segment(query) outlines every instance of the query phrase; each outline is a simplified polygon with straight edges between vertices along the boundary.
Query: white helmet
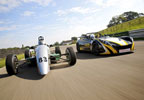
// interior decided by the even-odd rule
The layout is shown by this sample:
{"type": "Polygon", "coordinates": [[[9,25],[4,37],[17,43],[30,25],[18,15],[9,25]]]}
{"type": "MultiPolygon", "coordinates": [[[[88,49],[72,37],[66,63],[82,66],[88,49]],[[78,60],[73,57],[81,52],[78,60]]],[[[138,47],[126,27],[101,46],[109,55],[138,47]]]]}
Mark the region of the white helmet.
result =
{"type": "Polygon", "coordinates": [[[43,36],[39,36],[38,39],[38,43],[39,45],[43,45],[44,43],[44,37],[43,36]]]}
{"type": "Polygon", "coordinates": [[[90,34],[90,37],[92,40],[95,39],[95,35],[94,34],[90,34]]]}

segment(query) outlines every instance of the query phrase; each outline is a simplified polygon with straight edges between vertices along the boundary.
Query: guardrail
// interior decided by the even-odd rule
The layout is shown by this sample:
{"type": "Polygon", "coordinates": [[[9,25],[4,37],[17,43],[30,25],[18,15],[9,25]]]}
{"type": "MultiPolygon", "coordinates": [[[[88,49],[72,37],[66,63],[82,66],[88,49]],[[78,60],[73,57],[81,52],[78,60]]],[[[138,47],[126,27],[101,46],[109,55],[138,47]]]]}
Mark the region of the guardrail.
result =
{"type": "Polygon", "coordinates": [[[129,31],[129,35],[134,38],[144,38],[144,29],[138,29],[140,30],[135,30],[129,31]]]}
{"type": "Polygon", "coordinates": [[[109,34],[109,36],[119,37],[122,36],[130,36],[134,38],[144,38],[144,29],[138,29],[140,30],[135,30],[122,32],[113,34],[109,34]]]}

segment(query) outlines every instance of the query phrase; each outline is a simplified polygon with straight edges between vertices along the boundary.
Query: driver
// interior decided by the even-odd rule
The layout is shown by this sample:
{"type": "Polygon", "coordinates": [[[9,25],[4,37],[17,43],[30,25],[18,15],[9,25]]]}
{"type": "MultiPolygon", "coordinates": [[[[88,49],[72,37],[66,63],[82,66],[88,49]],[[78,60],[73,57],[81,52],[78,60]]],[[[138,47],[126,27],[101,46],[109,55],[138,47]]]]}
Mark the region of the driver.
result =
{"type": "Polygon", "coordinates": [[[39,36],[38,39],[38,44],[41,45],[45,44],[44,39],[44,37],[43,36],[39,36]]]}
{"type": "Polygon", "coordinates": [[[90,37],[90,39],[94,40],[95,39],[95,35],[93,34],[91,34],[90,37]]]}

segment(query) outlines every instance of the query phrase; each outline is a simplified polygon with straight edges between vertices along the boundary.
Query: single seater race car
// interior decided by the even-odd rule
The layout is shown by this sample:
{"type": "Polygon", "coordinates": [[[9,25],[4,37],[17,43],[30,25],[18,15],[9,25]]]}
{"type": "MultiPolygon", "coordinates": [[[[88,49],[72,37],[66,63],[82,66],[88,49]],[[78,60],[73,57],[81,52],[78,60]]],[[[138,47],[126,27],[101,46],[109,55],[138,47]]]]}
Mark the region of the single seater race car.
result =
{"type": "Polygon", "coordinates": [[[95,35],[93,34],[83,34],[78,41],[77,40],[76,47],[78,52],[87,51],[89,51],[97,55],[101,55],[116,54],[128,52],[133,52],[134,50],[134,41],[132,37],[126,36],[120,37],[116,37],[104,36],[99,38],[95,38],[95,35]]]}
{"type": "MultiPolygon", "coordinates": [[[[26,49],[25,52],[25,60],[22,61],[24,61],[30,63],[28,64],[35,66],[33,65],[37,66],[38,70],[38,71],[40,74],[41,75],[46,75],[50,70],[50,64],[54,63],[67,62],[68,62],[70,66],[74,65],[76,62],[76,55],[72,47],[67,47],[65,51],[65,54],[61,54],[61,51],[59,47],[55,47],[55,52],[52,53],[50,50],[49,46],[46,43],[45,45],[44,39],[41,35],[38,39],[38,44],[34,50],[34,48],[32,49],[26,49]],[[66,56],[65,58],[61,56],[66,56]]],[[[6,69],[9,75],[17,74],[18,72],[18,66],[19,66],[21,61],[18,61],[17,56],[15,54],[11,54],[6,57],[6,69]]]]}

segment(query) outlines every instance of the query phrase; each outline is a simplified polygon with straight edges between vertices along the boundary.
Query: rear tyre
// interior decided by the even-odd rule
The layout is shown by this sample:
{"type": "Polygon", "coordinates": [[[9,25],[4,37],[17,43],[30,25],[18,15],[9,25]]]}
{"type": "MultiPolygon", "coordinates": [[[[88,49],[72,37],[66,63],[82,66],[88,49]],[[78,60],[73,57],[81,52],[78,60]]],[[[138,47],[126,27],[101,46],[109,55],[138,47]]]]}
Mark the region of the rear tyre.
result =
{"type": "Polygon", "coordinates": [[[16,55],[12,54],[11,54],[7,56],[6,59],[6,68],[7,72],[9,75],[13,75],[18,73],[18,60],[16,55]]]}
{"type": "Polygon", "coordinates": [[[68,47],[66,50],[66,54],[67,54],[66,58],[68,59],[69,65],[71,65],[71,66],[75,64],[76,62],[76,55],[72,47],[68,47]]]}
{"type": "Polygon", "coordinates": [[[60,47],[55,47],[55,52],[56,54],[60,54],[61,57],[61,52],[60,47]]]}
{"type": "Polygon", "coordinates": [[[29,49],[26,49],[25,52],[25,59],[26,59],[30,57],[30,53],[29,49]]]}

